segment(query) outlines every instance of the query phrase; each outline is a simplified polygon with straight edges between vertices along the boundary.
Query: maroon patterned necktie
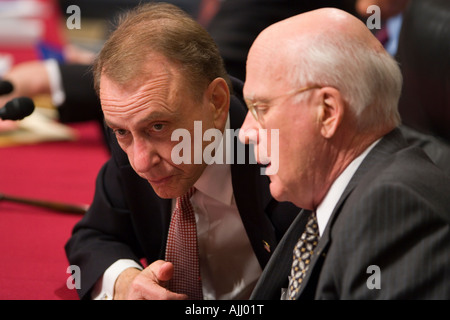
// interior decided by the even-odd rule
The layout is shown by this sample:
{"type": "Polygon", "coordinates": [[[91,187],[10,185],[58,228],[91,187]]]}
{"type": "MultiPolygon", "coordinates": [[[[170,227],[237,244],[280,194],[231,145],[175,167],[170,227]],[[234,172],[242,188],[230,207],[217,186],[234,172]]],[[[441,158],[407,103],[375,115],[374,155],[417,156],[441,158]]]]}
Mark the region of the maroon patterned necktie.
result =
{"type": "Polygon", "coordinates": [[[195,216],[193,208],[190,200],[195,190],[193,186],[187,193],[182,196],[177,198],[176,205],[171,220],[168,236],[166,250],[166,261],[174,263],[174,272],[173,277],[168,283],[168,289],[174,292],[185,294],[192,300],[203,300],[201,277],[200,279],[199,254],[197,240],[197,234],[195,216]]]}

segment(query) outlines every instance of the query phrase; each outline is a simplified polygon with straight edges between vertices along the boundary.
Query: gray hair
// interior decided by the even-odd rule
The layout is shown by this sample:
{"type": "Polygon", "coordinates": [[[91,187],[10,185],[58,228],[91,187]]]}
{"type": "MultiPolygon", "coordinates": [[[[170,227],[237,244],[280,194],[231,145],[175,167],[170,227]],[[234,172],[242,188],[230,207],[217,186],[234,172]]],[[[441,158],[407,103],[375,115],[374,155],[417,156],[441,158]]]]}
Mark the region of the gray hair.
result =
{"type": "Polygon", "coordinates": [[[313,85],[330,86],[339,90],[355,117],[357,130],[361,131],[378,128],[395,127],[399,125],[401,121],[398,109],[398,101],[401,93],[402,77],[400,69],[396,61],[384,50],[377,51],[366,43],[359,41],[346,34],[336,32],[336,34],[321,34],[314,37],[313,41],[307,42],[312,45],[302,47],[299,56],[293,57],[292,61],[296,61],[290,70],[289,76],[295,85],[313,85]]]}

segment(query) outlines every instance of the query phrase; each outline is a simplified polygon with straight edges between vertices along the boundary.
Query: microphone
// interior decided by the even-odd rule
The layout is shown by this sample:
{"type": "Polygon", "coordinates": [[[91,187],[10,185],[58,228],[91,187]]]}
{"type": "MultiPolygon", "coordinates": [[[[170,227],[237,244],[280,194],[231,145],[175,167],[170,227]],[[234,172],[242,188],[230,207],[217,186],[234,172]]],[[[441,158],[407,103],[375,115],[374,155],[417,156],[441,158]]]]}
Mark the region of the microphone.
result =
{"type": "Polygon", "coordinates": [[[4,107],[0,109],[0,117],[4,120],[20,120],[28,116],[33,112],[35,108],[34,103],[30,98],[24,97],[18,97],[20,98],[15,98],[6,103],[4,107]]]}
{"type": "Polygon", "coordinates": [[[4,80],[5,81],[0,81],[0,95],[3,95],[11,93],[14,89],[14,88],[11,82],[4,80]]]}

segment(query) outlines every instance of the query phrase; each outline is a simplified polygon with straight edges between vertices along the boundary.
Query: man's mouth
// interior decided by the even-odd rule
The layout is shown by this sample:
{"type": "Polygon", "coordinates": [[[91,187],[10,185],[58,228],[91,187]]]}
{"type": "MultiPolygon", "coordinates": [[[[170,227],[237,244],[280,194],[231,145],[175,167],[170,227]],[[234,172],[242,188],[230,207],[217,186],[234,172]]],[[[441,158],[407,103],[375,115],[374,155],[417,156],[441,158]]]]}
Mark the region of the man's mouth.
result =
{"type": "Polygon", "coordinates": [[[165,176],[167,177],[157,178],[147,179],[147,180],[150,184],[155,185],[166,183],[172,176],[165,176]]]}

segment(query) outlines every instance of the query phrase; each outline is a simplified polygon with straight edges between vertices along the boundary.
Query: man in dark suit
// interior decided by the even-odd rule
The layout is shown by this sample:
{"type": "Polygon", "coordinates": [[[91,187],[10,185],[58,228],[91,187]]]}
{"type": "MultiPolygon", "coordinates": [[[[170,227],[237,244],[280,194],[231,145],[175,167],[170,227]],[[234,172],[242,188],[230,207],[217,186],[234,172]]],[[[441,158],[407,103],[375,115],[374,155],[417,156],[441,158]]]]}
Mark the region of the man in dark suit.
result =
{"type": "Polygon", "coordinates": [[[450,177],[433,164],[423,150],[408,144],[399,128],[400,120],[397,108],[402,78],[397,64],[359,20],[345,12],[327,8],[302,14],[273,25],[259,35],[249,52],[244,93],[249,110],[241,131],[241,139],[254,144],[259,148],[269,145],[257,129],[278,130],[279,148],[269,150],[268,155],[260,160],[278,169],[269,176],[271,194],[279,201],[291,201],[303,209],[291,225],[272,256],[252,294],[253,299],[399,299],[450,299],[450,177]]]}
{"type": "MultiPolygon", "coordinates": [[[[240,81],[228,79],[216,45],[204,29],[188,16],[174,7],[166,4],[152,4],[139,7],[129,12],[105,44],[94,67],[94,76],[107,126],[112,156],[99,173],[94,200],[88,212],[76,226],[66,248],[69,262],[81,268],[81,286],[79,293],[81,298],[176,299],[191,298],[187,292],[170,291],[165,287],[180,266],[166,261],[172,208],[176,200],[194,186],[196,191],[190,198],[195,213],[200,273],[201,284],[204,299],[244,299],[248,297],[277,243],[299,209],[288,203],[280,204],[270,197],[267,177],[260,175],[260,166],[255,164],[223,163],[217,161],[207,165],[206,160],[196,163],[197,149],[200,145],[201,157],[210,143],[202,137],[208,130],[225,131],[239,128],[245,116],[246,109],[239,95],[230,95],[229,87],[233,86],[237,93],[243,90],[240,81]],[[192,140],[188,145],[192,150],[183,149],[183,156],[192,151],[192,162],[177,162],[173,151],[179,144],[172,136],[176,130],[190,133],[192,140]],[[195,123],[201,123],[199,138],[195,123]]],[[[242,155],[237,154],[239,147],[235,144],[235,159],[242,155]]],[[[187,245],[182,243],[178,249],[185,250],[187,245]]]]}

